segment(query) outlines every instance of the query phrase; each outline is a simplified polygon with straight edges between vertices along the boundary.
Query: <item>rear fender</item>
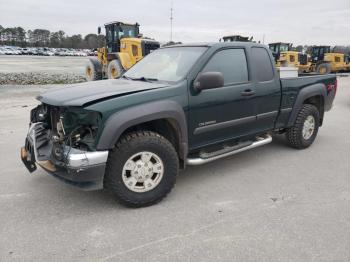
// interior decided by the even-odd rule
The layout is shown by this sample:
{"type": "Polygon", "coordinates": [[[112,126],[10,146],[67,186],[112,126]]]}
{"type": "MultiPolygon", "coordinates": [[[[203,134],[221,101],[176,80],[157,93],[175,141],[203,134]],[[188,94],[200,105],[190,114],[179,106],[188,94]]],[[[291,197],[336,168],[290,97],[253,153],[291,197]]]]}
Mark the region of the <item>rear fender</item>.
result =
{"type": "MultiPolygon", "coordinates": [[[[306,100],[312,97],[317,96],[321,96],[324,100],[327,95],[326,93],[326,89],[324,85],[325,84],[315,84],[301,89],[297,97],[290,115],[288,122],[287,127],[289,127],[293,126],[299,112],[303,105],[306,100]]],[[[323,117],[324,112],[320,112],[321,120],[323,117]]]]}

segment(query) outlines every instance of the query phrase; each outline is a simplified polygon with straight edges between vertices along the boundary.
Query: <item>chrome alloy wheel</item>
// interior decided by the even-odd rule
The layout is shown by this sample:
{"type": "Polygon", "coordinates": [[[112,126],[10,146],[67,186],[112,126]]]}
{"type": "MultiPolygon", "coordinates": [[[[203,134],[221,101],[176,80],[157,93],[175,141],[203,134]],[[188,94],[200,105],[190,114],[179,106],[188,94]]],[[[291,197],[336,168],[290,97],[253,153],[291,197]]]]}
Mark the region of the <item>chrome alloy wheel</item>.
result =
{"type": "Polygon", "coordinates": [[[309,115],[305,120],[303,125],[302,134],[303,138],[306,140],[307,140],[313,135],[315,128],[315,118],[311,115],[309,115]]]}
{"type": "Polygon", "coordinates": [[[128,159],[125,164],[122,171],[122,177],[123,181],[127,188],[134,192],[144,193],[153,189],[158,186],[158,185],[162,179],[164,172],[164,166],[163,162],[158,155],[150,152],[140,152],[135,154],[128,159]]]}

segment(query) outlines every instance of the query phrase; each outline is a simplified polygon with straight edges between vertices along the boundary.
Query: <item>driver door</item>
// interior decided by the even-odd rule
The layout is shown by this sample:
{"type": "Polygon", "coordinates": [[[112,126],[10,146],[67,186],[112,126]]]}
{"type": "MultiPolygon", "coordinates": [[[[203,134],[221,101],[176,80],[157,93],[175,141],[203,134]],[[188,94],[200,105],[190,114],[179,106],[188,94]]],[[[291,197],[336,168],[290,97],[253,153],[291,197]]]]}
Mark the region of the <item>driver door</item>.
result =
{"type": "Polygon", "coordinates": [[[224,77],[224,86],[219,88],[203,90],[199,92],[193,92],[193,86],[189,96],[189,142],[191,150],[226,140],[240,137],[248,134],[254,130],[253,126],[256,119],[253,101],[255,98],[255,84],[249,80],[248,65],[244,48],[230,48],[228,49],[222,49],[216,52],[209,60],[204,67],[201,72],[221,72],[224,77]]]}

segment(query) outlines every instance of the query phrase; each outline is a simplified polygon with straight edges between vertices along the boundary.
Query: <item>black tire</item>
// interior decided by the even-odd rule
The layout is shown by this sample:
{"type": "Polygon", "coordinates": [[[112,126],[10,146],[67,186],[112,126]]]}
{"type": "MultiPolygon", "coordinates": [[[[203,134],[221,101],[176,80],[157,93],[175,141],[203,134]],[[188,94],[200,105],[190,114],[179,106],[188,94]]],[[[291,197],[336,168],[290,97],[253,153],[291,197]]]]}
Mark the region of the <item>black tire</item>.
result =
{"type": "Polygon", "coordinates": [[[317,64],[316,72],[319,74],[329,74],[331,71],[331,67],[329,63],[322,63],[318,65],[317,64]]]}
{"type": "Polygon", "coordinates": [[[291,128],[287,129],[286,136],[289,146],[299,149],[304,149],[310,146],[314,141],[317,135],[319,127],[320,121],[320,114],[318,110],[314,105],[308,104],[304,104],[298,114],[294,124],[291,128]],[[312,116],[314,119],[314,127],[312,135],[307,139],[306,140],[303,136],[303,130],[304,124],[308,116],[312,116]]]}
{"type": "Polygon", "coordinates": [[[108,79],[116,79],[120,77],[121,77],[124,72],[124,70],[119,61],[115,59],[110,62],[109,61],[107,72],[108,79]]]}
{"type": "Polygon", "coordinates": [[[92,81],[101,80],[102,78],[102,69],[101,71],[102,66],[99,61],[95,58],[94,57],[95,61],[92,61],[91,58],[86,66],[85,73],[86,71],[86,77],[87,81],[92,81]]]}
{"type": "Polygon", "coordinates": [[[115,148],[110,151],[108,159],[104,181],[104,187],[115,195],[117,200],[123,205],[131,207],[140,207],[149,206],[155,204],[164,198],[171,190],[175,184],[179,168],[179,162],[177,154],[172,144],[162,136],[156,133],[148,131],[138,131],[127,134],[120,139],[115,148]],[[129,189],[124,182],[122,176],[123,168],[129,158],[138,153],[146,151],[156,154],[163,161],[164,171],[163,176],[158,185],[151,190],[146,192],[135,192],[129,189]]]}

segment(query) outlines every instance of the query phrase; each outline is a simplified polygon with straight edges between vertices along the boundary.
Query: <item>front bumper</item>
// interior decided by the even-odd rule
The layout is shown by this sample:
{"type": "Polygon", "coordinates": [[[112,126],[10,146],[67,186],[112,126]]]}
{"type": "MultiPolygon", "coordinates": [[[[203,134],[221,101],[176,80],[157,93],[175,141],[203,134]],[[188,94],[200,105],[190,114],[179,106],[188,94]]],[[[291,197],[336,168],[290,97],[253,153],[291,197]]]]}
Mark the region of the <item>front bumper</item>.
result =
{"type": "Polygon", "coordinates": [[[103,181],[108,154],[108,151],[96,151],[92,152],[79,150],[71,147],[65,146],[64,151],[65,161],[58,162],[54,160],[51,151],[38,149],[37,141],[42,123],[36,123],[31,125],[26,138],[25,146],[21,148],[21,157],[22,161],[29,171],[32,172],[36,170],[36,164],[55,177],[69,184],[76,186],[85,190],[97,190],[103,188],[103,181]]]}

